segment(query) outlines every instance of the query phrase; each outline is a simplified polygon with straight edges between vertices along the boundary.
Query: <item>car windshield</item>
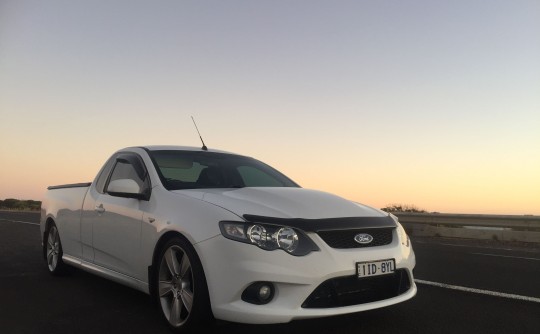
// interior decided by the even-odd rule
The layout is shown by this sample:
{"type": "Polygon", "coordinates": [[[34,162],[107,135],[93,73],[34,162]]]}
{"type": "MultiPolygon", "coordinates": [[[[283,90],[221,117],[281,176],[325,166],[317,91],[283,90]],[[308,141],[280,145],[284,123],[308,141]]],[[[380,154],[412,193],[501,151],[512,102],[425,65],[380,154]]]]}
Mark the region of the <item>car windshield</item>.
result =
{"type": "Polygon", "coordinates": [[[295,182],[271,167],[253,158],[238,155],[200,151],[159,150],[149,152],[153,162],[164,186],[169,190],[209,188],[232,188],[255,187],[299,187],[295,182]]]}

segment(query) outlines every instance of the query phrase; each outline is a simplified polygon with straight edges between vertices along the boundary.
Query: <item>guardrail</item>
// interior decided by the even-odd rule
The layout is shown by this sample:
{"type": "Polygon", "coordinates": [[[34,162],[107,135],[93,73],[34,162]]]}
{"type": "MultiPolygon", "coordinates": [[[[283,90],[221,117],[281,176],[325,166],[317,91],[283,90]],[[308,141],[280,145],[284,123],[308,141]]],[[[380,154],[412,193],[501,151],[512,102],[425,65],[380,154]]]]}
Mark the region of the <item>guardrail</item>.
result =
{"type": "Polygon", "coordinates": [[[394,213],[399,219],[409,234],[413,236],[446,237],[457,238],[488,239],[504,241],[514,241],[540,243],[540,216],[495,215],[465,214],[412,213],[403,212],[401,213],[394,213]]]}

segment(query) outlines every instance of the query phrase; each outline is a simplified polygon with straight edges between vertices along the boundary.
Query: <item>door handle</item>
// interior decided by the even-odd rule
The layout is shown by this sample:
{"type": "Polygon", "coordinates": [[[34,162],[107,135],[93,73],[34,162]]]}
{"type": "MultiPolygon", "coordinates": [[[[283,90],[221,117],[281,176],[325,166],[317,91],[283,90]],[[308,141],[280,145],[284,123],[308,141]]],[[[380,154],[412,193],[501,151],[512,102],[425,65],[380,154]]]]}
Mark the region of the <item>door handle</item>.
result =
{"type": "Polygon", "coordinates": [[[99,213],[100,214],[105,212],[105,207],[104,209],[103,204],[99,204],[101,205],[95,207],[95,211],[99,213]]]}

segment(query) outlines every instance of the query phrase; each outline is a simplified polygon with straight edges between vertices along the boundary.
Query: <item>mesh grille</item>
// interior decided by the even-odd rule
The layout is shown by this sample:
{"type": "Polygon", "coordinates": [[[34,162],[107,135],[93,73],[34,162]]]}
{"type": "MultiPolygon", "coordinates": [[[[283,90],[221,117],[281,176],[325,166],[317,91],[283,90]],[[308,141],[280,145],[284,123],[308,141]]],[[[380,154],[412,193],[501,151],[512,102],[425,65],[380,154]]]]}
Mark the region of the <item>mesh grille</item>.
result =
{"type": "Polygon", "coordinates": [[[396,297],[408,291],[411,286],[408,274],[405,269],[398,269],[393,274],[367,278],[358,278],[355,276],[349,276],[331,279],[324,282],[310,295],[302,305],[303,308],[328,308],[348,306],[374,302],[396,297]]]}
{"type": "Polygon", "coordinates": [[[362,248],[386,245],[390,244],[392,241],[393,232],[394,228],[377,228],[375,229],[349,230],[318,231],[318,235],[331,247],[344,249],[347,248],[362,248]],[[361,233],[369,234],[373,237],[373,241],[367,244],[363,244],[357,243],[354,239],[356,235],[361,233]]]}

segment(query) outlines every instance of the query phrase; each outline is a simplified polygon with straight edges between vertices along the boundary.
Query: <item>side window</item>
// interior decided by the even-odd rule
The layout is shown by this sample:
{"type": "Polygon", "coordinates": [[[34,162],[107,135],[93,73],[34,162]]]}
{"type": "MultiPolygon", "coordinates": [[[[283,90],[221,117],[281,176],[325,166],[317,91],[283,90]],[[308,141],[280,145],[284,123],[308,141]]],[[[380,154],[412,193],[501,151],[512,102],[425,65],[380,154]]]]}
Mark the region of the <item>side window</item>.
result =
{"type": "Polygon", "coordinates": [[[121,154],[115,159],[115,163],[111,175],[109,179],[108,184],[113,181],[121,179],[130,179],[134,181],[138,184],[140,190],[146,189],[150,189],[150,184],[149,177],[143,162],[137,155],[131,154],[121,154]]]}
{"type": "Polygon", "coordinates": [[[273,177],[256,168],[248,166],[239,166],[237,169],[246,187],[282,187],[283,185],[282,183],[273,177]]]}
{"type": "Polygon", "coordinates": [[[116,158],[117,157],[113,156],[107,162],[103,168],[96,182],[96,189],[99,193],[103,194],[105,185],[106,182],[111,170],[114,165],[116,158]]]}

